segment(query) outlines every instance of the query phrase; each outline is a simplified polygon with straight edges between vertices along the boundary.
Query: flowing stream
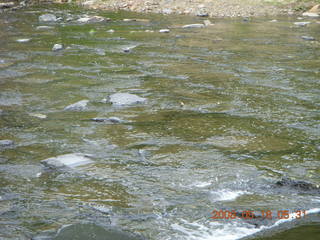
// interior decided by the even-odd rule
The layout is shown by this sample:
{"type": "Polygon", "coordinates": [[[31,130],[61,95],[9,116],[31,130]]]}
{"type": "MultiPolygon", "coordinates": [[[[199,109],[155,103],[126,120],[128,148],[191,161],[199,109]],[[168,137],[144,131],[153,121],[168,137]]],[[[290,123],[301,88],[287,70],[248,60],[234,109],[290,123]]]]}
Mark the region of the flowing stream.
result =
{"type": "Polygon", "coordinates": [[[234,240],[261,232],[267,237],[271,234],[268,229],[299,226],[296,230],[314,240],[320,232],[306,231],[314,226],[319,229],[320,185],[320,114],[320,28],[319,19],[276,18],[228,19],[211,19],[214,25],[203,28],[181,28],[184,24],[202,23],[203,18],[183,16],[92,11],[72,6],[45,5],[0,14],[0,140],[12,140],[13,144],[3,144],[0,149],[0,239],[52,239],[63,226],[82,224],[115,228],[151,240],[234,240]],[[249,222],[243,219],[212,219],[214,210],[231,211],[287,211],[294,219],[298,210],[313,213],[306,219],[279,220],[275,214],[269,220],[249,222]],[[82,153],[92,156],[93,163],[78,167],[54,170],[45,168],[41,160],[69,153],[82,153]],[[142,104],[116,105],[109,102],[109,96],[116,93],[130,93],[146,99],[142,104]],[[80,23],[76,21],[85,14],[107,17],[112,21],[97,23],[80,23]],[[66,111],[65,106],[87,99],[89,104],[80,111],[66,111]],[[59,20],[52,23],[40,23],[37,17],[46,13],[54,13],[59,20]],[[313,187],[295,184],[281,186],[277,183],[283,178],[300,181],[313,187]],[[63,50],[52,51],[53,44],[63,44],[63,50]],[[118,121],[95,121],[91,119],[107,119],[112,117],[118,121]],[[311,22],[304,27],[293,23],[299,22],[311,22]],[[160,29],[170,28],[170,33],[159,33],[160,29]],[[138,21],[123,21],[124,18],[138,21]]]}

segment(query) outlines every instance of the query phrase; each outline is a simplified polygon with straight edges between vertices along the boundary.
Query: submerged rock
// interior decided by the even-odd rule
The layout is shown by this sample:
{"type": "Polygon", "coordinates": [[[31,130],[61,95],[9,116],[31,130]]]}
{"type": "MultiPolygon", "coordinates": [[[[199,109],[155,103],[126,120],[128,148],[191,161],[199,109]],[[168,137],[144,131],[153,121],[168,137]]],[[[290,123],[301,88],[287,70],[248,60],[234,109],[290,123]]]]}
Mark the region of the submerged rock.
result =
{"type": "Polygon", "coordinates": [[[128,93],[117,93],[109,96],[109,100],[112,104],[117,105],[128,105],[133,104],[146,102],[145,101],[148,99],[140,97],[136,95],[128,93]]]}
{"type": "Polygon", "coordinates": [[[49,26],[39,26],[35,28],[37,29],[35,30],[45,30],[52,29],[55,27],[49,26]]]}
{"type": "Polygon", "coordinates": [[[96,122],[103,122],[118,123],[123,123],[124,121],[119,118],[115,117],[112,117],[108,118],[95,118],[89,119],[96,122]]]}
{"type": "Polygon", "coordinates": [[[59,230],[57,234],[53,239],[56,240],[64,240],[68,239],[79,240],[88,240],[86,239],[95,240],[102,240],[100,239],[107,240],[141,240],[144,238],[113,228],[104,228],[104,227],[93,224],[75,224],[73,225],[69,225],[60,229],[59,230]]]}
{"type": "Polygon", "coordinates": [[[301,26],[305,26],[311,23],[309,22],[294,22],[294,25],[301,26]]]}
{"type": "Polygon", "coordinates": [[[210,26],[215,25],[209,20],[204,20],[204,25],[206,26],[210,26]]]}
{"type": "Polygon", "coordinates": [[[77,22],[82,23],[96,23],[106,21],[110,21],[110,19],[109,18],[105,18],[101,16],[90,16],[86,17],[83,17],[78,19],[77,22]]]}
{"type": "Polygon", "coordinates": [[[42,22],[56,22],[58,20],[56,16],[52,14],[44,14],[40,16],[39,17],[39,21],[42,22]]]}
{"type": "Polygon", "coordinates": [[[14,142],[12,140],[8,140],[7,139],[3,140],[0,140],[0,147],[8,147],[14,145],[14,142]]]}
{"type": "Polygon", "coordinates": [[[89,101],[90,100],[83,100],[79,101],[73,104],[69,105],[64,108],[65,111],[80,111],[85,110],[89,101]]]}
{"type": "Polygon", "coordinates": [[[73,153],[69,154],[66,154],[55,157],[49,158],[41,161],[42,164],[48,167],[53,168],[69,167],[72,168],[93,163],[93,162],[90,158],[90,156],[85,154],[79,153],[73,153]]]}
{"type": "Polygon", "coordinates": [[[136,21],[136,19],[123,19],[124,22],[132,22],[136,21]]]}
{"type": "Polygon", "coordinates": [[[39,113],[29,113],[30,116],[42,119],[46,119],[48,117],[46,115],[39,113]]]}
{"type": "Polygon", "coordinates": [[[202,24],[191,24],[187,25],[185,25],[181,28],[202,28],[206,25],[202,24]]]}
{"type": "Polygon", "coordinates": [[[9,179],[14,178],[24,178],[26,179],[37,178],[42,171],[43,171],[43,167],[38,165],[28,165],[10,164],[4,164],[0,165],[0,171],[1,173],[5,173],[9,179]]]}
{"type": "Polygon", "coordinates": [[[52,47],[52,51],[58,51],[63,49],[63,45],[61,44],[54,44],[53,49],[52,47]]]}
{"type": "Polygon", "coordinates": [[[276,182],[276,186],[281,187],[287,187],[299,190],[306,191],[316,191],[320,193],[320,186],[304,181],[298,180],[293,180],[289,178],[285,177],[282,178],[282,179],[276,182]]]}
{"type": "Polygon", "coordinates": [[[311,41],[315,41],[315,38],[311,36],[302,36],[300,37],[304,40],[311,41]]]}

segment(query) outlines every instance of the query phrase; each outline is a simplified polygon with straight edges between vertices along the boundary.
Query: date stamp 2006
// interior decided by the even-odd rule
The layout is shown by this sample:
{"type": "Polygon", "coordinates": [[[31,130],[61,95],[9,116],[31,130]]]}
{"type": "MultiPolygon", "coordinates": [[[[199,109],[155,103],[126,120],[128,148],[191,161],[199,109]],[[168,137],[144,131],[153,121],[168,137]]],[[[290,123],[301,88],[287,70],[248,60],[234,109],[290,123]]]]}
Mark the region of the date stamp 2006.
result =
{"type": "Polygon", "coordinates": [[[213,210],[211,213],[212,217],[211,215],[210,219],[253,219],[257,218],[268,219],[286,219],[293,218],[298,219],[305,218],[306,216],[306,211],[304,210],[291,211],[289,210],[279,210],[275,212],[273,212],[270,210],[253,211],[251,210],[240,211],[232,210],[213,210]]]}

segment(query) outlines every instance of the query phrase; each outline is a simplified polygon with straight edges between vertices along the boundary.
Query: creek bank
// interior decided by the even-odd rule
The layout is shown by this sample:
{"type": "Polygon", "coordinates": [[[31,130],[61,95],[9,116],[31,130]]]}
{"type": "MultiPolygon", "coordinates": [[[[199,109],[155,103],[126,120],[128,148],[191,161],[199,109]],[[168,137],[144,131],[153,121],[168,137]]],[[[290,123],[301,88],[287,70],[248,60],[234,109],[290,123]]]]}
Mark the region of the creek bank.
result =
{"type": "MultiPolygon", "coordinates": [[[[174,0],[170,1],[162,0],[108,0],[110,1],[95,0],[81,1],[77,0],[82,6],[93,9],[102,9],[115,11],[122,10],[146,13],[177,14],[192,15],[200,17],[244,17],[274,15],[290,15],[299,12],[305,11],[316,4],[316,1],[291,1],[291,2],[280,0],[267,1],[263,0],[227,0],[223,1],[193,0],[186,1],[182,0],[174,0]]],[[[315,16],[317,8],[306,14],[306,16],[315,16]]]]}

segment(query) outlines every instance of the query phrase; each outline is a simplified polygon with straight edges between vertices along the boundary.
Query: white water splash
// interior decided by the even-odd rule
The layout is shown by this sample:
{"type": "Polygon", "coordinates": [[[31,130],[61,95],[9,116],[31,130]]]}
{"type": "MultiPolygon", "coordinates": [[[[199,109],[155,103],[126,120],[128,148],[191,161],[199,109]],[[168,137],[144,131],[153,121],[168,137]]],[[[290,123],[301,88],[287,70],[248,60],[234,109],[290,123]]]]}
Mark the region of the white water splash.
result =
{"type": "MultiPolygon", "coordinates": [[[[288,219],[283,219],[279,220],[270,226],[261,226],[260,228],[256,228],[249,224],[237,221],[225,223],[221,222],[211,222],[206,225],[200,223],[194,222],[189,222],[183,219],[179,219],[181,223],[171,225],[172,229],[179,233],[179,236],[175,236],[171,238],[168,238],[168,240],[217,240],[236,240],[259,232],[263,230],[270,229],[275,227],[286,222],[292,221],[298,217],[297,213],[291,213],[288,219]]],[[[306,215],[311,214],[320,213],[320,208],[315,208],[306,211],[306,215]]]]}
{"type": "Polygon", "coordinates": [[[214,201],[230,201],[234,200],[240,196],[245,194],[249,194],[249,192],[245,191],[235,191],[224,189],[223,190],[219,190],[217,191],[211,192],[211,200],[214,201]]]}

